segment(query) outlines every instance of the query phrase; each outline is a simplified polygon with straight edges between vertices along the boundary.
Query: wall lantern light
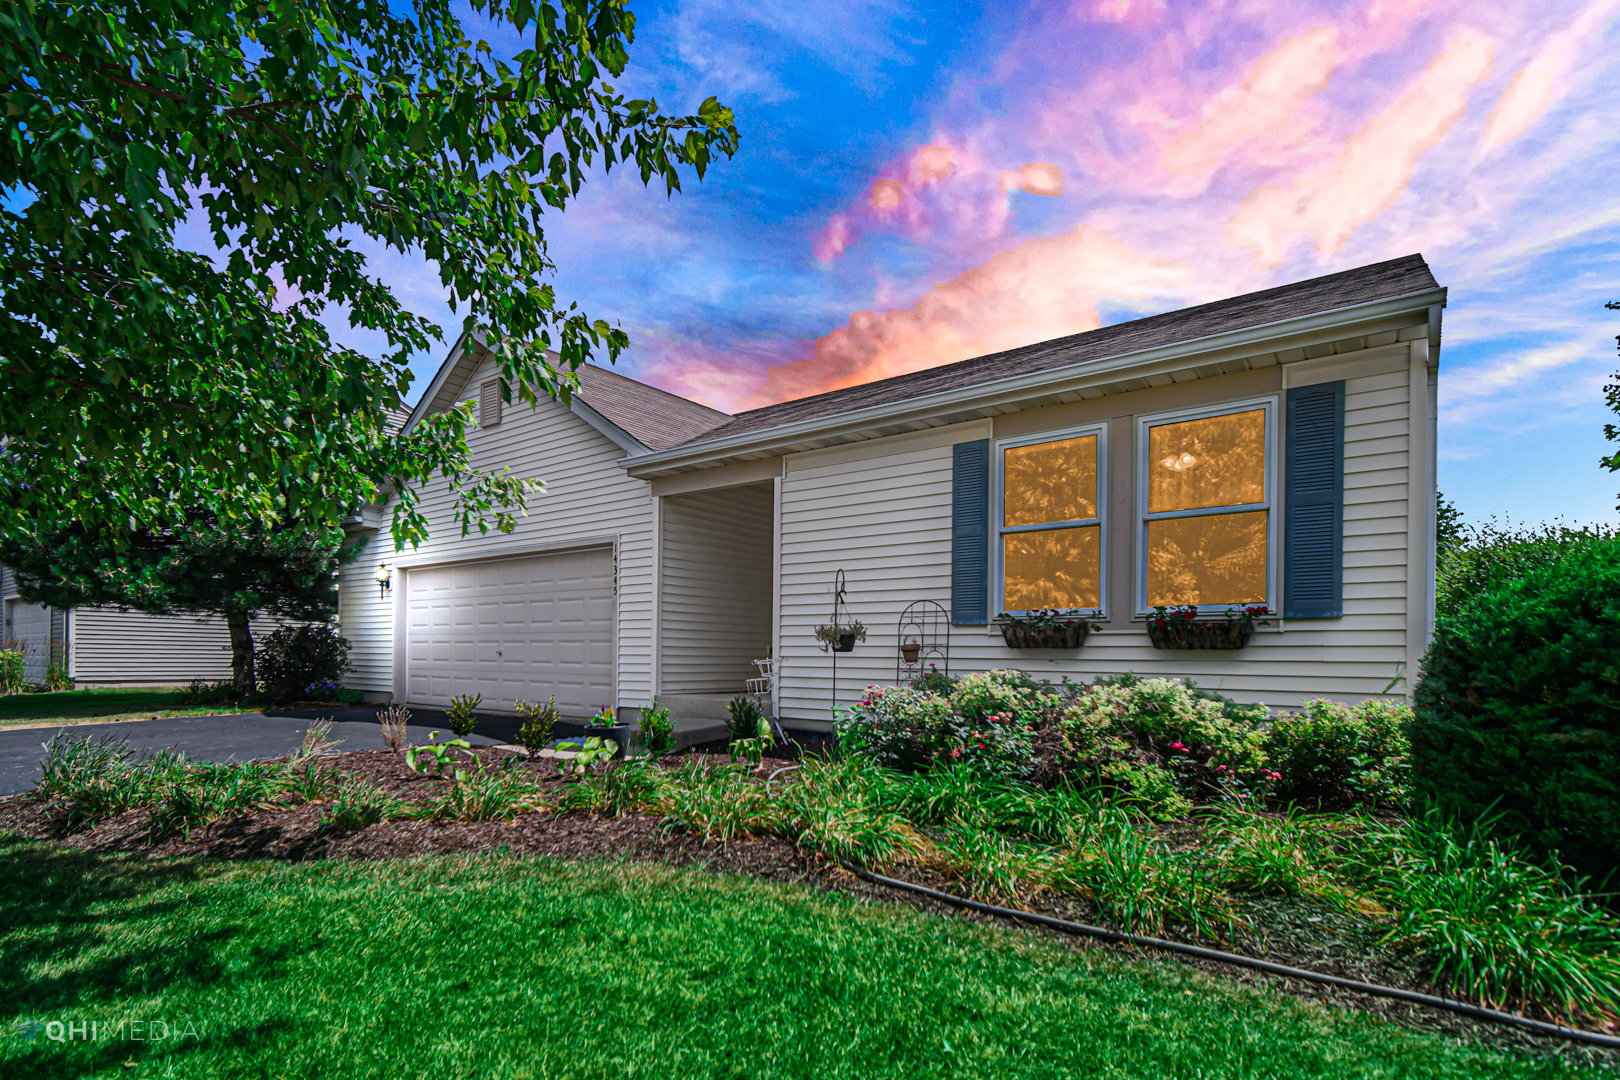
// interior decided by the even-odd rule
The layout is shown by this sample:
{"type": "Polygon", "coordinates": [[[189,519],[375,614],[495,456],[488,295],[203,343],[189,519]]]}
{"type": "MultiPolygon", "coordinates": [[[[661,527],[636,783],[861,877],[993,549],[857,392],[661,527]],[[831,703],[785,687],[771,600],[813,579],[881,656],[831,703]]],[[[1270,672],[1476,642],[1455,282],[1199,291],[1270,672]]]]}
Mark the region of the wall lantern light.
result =
{"type": "Polygon", "coordinates": [[[375,575],[375,579],[379,587],[379,599],[391,590],[391,571],[386,562],[378,565],[375,575]]]}

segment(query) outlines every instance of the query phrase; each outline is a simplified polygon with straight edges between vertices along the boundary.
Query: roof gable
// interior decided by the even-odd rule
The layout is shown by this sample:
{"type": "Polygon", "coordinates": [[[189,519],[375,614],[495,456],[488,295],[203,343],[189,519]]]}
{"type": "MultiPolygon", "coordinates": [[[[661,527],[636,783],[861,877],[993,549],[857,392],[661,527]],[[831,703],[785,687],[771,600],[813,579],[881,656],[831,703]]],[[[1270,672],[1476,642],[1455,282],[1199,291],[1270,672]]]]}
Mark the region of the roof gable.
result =
{"type": "MultiPolygon", "coordinates": [[[[573,395],[573,411],[629,452],[664,450],[691,440],[731,419],[727,414],[588,363],[578,368],[579,386],[573,395]]],[[[423,416],[448,410],[467,395],[469,383],[488,354],[481,335],[464,335],[450,350],[406,424],[411,427],[423,416]]],[[[554,364],[561,359],[555,352],[546,353],[554,364]]]]}

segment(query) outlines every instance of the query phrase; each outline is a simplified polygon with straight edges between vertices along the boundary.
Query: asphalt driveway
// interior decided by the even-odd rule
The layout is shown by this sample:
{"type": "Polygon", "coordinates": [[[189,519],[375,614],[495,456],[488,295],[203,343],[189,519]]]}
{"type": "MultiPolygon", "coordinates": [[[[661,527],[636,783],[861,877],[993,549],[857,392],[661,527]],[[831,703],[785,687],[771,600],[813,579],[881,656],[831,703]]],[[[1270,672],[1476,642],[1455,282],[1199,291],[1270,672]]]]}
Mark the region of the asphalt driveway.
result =
{"type": "MultiPolygon", "coordinates": [[[[126,738],[134,750],[175,748],[195,758],[220,762],[284,756],[298,749],[312,720],[333,718],[330,737],[341,741],[340,750],[378,749],[385,747],[376,718],[376,706],[290,713],[221,715],[74,725],[67,727],[0,728],[0,796],[31,790],[37,783],[45,753],[42,745],[62,729],[77,737],[94,736],[107,732],[126,738]]],[[[518,721],[513,718],[480,716],[479,733],[470,737],[471,742],[483,744],[512,741],[518,721]]],[[[441,740],[451,736],[442,713],[415,709],[407,735],[410,742],[426,742],[431,731],[439,731],[441,740]]],[[[557,724],[557,735],[572,735],[571,724],[557,724]]]]}

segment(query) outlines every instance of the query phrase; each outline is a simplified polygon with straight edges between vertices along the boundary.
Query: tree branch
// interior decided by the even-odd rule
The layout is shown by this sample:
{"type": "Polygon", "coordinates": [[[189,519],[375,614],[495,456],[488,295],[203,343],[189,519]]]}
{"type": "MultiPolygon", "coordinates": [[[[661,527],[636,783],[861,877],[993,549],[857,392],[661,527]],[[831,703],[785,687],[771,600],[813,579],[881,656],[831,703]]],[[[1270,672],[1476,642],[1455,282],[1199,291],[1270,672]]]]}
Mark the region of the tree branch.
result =
{"type": "Polygon", "coordinates": [[[42,374],[24,368],[6,367],[0,370],[8,374],[23,375],[50,380],[82,388],[110,393],[137,402],[196,413],[202,412],[198,407],[181,403],[153,398],[101,384],[58,375],[42,374]]]}

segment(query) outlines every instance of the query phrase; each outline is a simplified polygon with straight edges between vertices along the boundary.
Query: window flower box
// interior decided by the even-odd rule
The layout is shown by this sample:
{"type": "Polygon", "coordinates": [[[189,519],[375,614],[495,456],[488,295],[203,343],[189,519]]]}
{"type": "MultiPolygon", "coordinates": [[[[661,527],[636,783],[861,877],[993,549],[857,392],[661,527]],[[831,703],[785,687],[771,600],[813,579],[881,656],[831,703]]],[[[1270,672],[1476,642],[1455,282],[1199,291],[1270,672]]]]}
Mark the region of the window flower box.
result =
{"type": "Polygon", "coordinates": [[[1196,606],[1178,608],[1156,607],[1146,620],[1150,640],[1156,649],[1234,650],[1243,648],[1250,640],[1257,625],[1269,625],[1269,620],[1260,618],[1268,613],[1267,608],[1262,605],[1240,609],[1227,609],[1224,618],[1199,620],[1196,606]]]}
{"type": "Polygon", "coordinates": [[[997,616],[996,620],[1007,646],[1016,649],[1074,649],[1083,644],[1092,627],[1090,622],[1077,618],[1079,611],[1061,611],[1048,609],[1032,611],[1025,616],[1015,616],[1005,612],[997,616]]]}

